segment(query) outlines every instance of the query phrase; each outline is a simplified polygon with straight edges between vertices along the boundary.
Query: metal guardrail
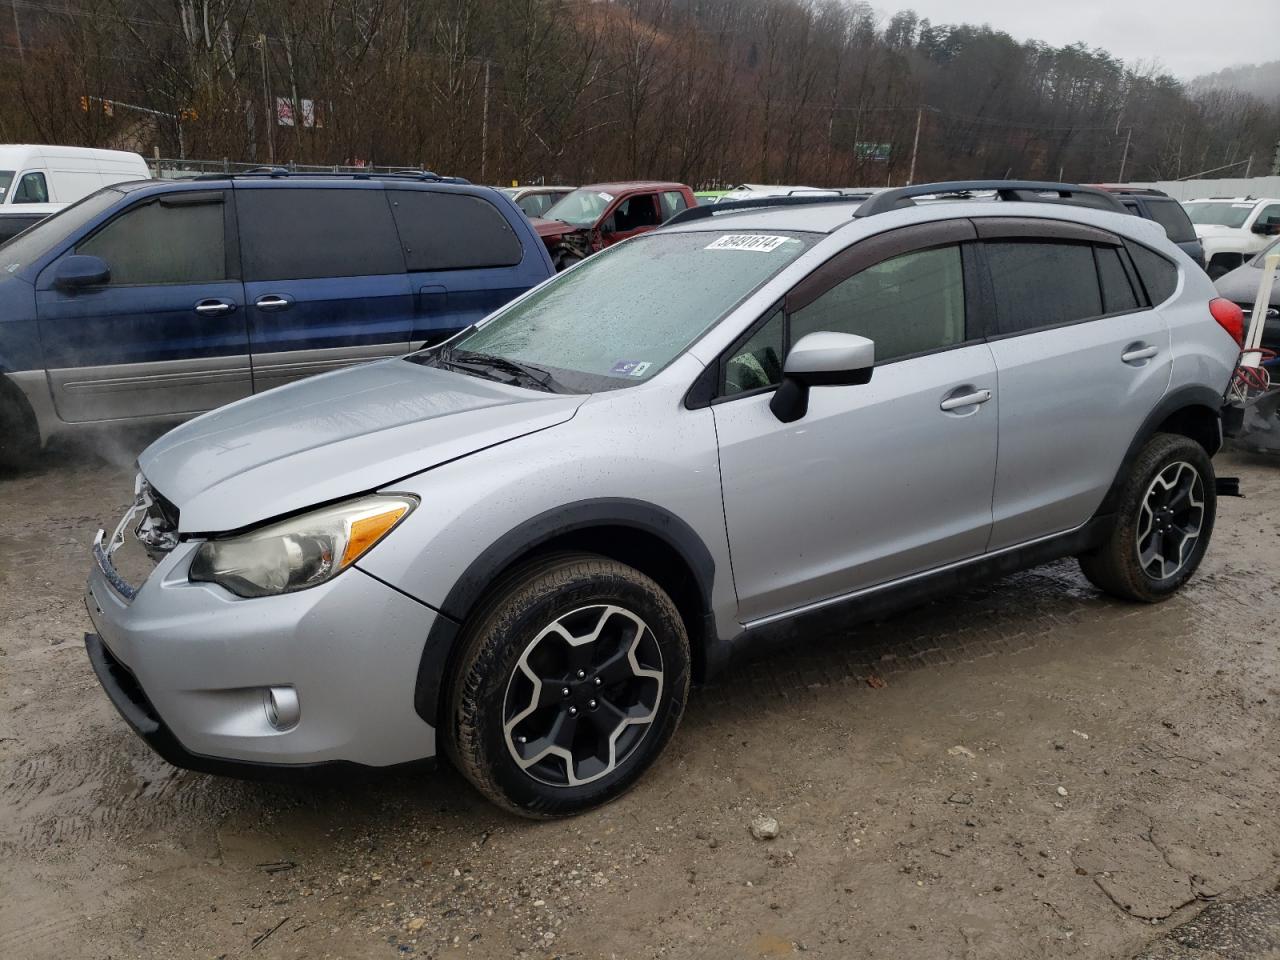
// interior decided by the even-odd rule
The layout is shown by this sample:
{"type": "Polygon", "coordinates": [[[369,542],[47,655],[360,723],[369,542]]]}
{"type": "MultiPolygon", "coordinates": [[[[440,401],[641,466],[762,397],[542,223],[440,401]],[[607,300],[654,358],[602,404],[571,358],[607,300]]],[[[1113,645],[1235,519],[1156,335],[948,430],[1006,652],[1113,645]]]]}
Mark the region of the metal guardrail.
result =
{"type": "MultiPolygon", "coordinates": [[[[245,173],[264,169],[262,162],[236,162],[225,158],[221,160],[200,160],[169,158],[153,158],[147,162],[153,176],[159,179],[178,179],[201,175],[245,173]]],[[[342,165],[302,164],[289,162],[268,165],[284,169],[291,173],[382,174],[405,172],[427,172],[427,168],[422,164],[382,165],[342,165]]]]}

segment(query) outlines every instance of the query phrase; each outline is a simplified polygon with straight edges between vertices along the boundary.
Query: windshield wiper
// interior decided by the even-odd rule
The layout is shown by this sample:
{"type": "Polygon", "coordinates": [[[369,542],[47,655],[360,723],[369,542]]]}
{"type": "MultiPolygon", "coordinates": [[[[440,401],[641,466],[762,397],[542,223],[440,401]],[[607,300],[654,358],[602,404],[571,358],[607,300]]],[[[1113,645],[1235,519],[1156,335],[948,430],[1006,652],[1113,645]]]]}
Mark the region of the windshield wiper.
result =
{"type": "Polygon", "coordinates": [[[441,357],[440,362],[450,365],[485,373],[496,370],[512,375],[512,382],[521,381],[530,382],[549,392],[561,393],[568,392],[554,377],[551,373],[534,365],[495,355],[471,351],[450,351],[448,357],[441,357]]]}

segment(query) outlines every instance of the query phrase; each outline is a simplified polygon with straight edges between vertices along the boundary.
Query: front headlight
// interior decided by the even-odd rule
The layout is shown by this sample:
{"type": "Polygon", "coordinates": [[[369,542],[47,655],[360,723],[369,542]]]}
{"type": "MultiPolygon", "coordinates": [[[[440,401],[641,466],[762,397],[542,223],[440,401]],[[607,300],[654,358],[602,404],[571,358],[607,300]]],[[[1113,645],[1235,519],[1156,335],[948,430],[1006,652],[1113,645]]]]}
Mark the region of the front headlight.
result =
{"type": "Polygon", "coordinates": [[[232,537],[207,541],[197,550],[190,569],[189,580],[215,583],[239,596],[249,598],[281,594],[305,589],[324,583],[343,571],[382,539],[417,505],[417,499],[406,495],[372,495],[325,508],[232,537]]]}

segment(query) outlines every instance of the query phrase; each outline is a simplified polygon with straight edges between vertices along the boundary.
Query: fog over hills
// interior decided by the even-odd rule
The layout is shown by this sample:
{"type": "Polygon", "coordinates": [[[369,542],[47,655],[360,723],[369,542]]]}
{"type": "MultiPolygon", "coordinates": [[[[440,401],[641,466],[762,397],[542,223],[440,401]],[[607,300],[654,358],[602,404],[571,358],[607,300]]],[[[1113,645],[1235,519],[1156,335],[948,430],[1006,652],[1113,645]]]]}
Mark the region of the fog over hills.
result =
{"type": "Polygon", "coordinates": [[[1200,76],[1190,82],[1189,87],[1196,92],[1218,89],[1232,89],[1251,94],[1269,102],[1280,101],[1280,59],[1262,64],[1233,66],[1213,73],[1200,76]]]}

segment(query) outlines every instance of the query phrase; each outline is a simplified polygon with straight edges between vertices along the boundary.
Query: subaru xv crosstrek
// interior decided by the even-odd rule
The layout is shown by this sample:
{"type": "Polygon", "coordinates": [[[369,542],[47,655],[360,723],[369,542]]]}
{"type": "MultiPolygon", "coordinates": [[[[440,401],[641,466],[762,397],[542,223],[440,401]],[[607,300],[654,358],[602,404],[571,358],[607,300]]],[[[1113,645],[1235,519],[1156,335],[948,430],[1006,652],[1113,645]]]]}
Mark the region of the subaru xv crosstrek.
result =
{"type": "MultiPolygon", "coordinates": [[[[88,656],[107,694],[134,729],[171,763],[199,770],[259,777],[345,763],[381,767],[446,754],[484,795],[530,817],[572,814],[618,796],[657,759],[677,728],[691,686],[749,649],[789,643],[821,621],[874,618],[936,592],[1070,555],[1101,590],[1130,601],[1161,601],[1194,573],[1213,534],[1221,403],[1238,358],[1242,318],[1157,224],[1128,215],[1112,198],[1067,185],[1002,185],[1005,202],[913,202],[928,186],[773,207],[765,200],[690,210],[668,227],[617,245],[550,280],[439,347],[310,379],[216,410],[171,431],[141,454],[134,504],[110,536],[99,534],[88,584],[88,656]]],[[[983,181],[936,191],[992,189],[983,181]]]]}

